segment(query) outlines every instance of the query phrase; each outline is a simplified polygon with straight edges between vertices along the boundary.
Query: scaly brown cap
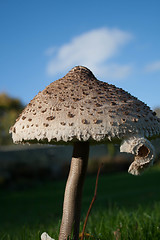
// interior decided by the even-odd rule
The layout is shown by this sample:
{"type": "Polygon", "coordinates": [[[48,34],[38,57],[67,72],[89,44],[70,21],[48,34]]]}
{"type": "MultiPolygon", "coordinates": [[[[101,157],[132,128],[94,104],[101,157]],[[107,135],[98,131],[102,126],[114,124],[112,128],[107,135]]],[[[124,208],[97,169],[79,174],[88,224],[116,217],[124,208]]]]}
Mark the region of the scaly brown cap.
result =
{"type": "Polygon", "coordinates": [[[73,68],[70,72],[60,79],[51,83],[43,91],[38,93],[30,103],[25,108],[13,127],[11,129],[12,136],[14,142],[44,142],[51,143],[61,141],[65,142],[78,140],[83,141],[91,140],[92,141],[100,141],[124,139],[136,135],[151,138],[160,134],[160,123],[154,112],[152,112],[148,106],[131,95],[127,92],[108,83],[97,80],[90,70],[82,66],[78,66],[73,68]]]}

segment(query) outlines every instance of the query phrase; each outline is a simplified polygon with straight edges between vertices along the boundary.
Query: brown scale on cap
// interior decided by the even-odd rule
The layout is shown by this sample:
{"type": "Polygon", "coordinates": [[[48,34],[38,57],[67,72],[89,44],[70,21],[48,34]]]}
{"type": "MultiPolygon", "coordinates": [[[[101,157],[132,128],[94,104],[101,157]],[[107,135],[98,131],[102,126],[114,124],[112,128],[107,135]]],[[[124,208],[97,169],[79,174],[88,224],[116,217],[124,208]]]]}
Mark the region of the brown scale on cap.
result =
{"type": "Polygon", "coordinates": [[[77,66],[70,71],[62,78],[51,83],[31,101],[22,113],[12,129],[11,130],[15,142],[28,141],[33,140],[42,141],[48,139],[49,142],[62,140],[67,141],[78,140],[82,140],[87,138],[96,141],[112,139],[119,139],[136,134],[138,129],[139,134],[152,138],[155,134],[160,135],[160,127],[159,120],[156,116],[156,113],[152,112],[148,106],[122,89],[118,88],[111,84],[97,80],[91,71],[85,67],[77,66]],[[28,130],[31,126],[27,124],[28,121],[33,121],[32,132],[28,137],[28,130]],[[41,135],[38,134],[36,124],[40,130],[41,135]],[[51,123],[44,129],[46,125],[46,120],[51,123]],[[71,126],[70,120],[74,118],[73,125],[71,126]],[[100,128],[100,122],[103,122],[103,129],[100,128]],[[79,139],[79,129],[81,129],[81,136],[79,139]],[[72,126],[72,136],[69,135],[72,126]],[[114,124],[109,120],[114,119],[114,124]],[[23,124],[24,128],[20,127],[20,124],[23,124]],[[99,132],[101,132],[101,138],[99,133],[99,132]]]}
{"type": "Polygon", "coordinates": [[[54,116],[50,116],[45,119],[49,121],[56,119],[55,118],[54,116]]]}

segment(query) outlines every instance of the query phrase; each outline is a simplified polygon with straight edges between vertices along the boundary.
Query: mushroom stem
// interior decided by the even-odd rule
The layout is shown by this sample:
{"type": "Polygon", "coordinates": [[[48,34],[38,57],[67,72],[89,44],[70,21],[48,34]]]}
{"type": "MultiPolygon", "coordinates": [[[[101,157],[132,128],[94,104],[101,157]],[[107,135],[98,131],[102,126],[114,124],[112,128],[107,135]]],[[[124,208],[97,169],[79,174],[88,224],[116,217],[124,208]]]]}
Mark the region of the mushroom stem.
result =
{"type": "Polygon", "coordinates": [[[74,240],[78,240],[79,236],[80,212],[81,214],[81,200],[83,185],[86,173],[88,163],[89,147],[89,142],[75,142],[74,145],[73,153],[70,170],[65,190],[64,200],[63,207],[63,213],[61,225],[60,229],[59,240],[65,240],[69,238],[70,240],[72,231],[73,228],[73,238],[74,240]]]}
{"type": "Polygon", "coordinates": [[[143,137],[133,137],[127,140],[124,140],[120,148],[120,151],[129,153],[134,154],[135,158],[128,170],[128,172],[134,175],[140,175],[145,169],[153,164],[154,159],[155,155],[155,151],[153,146],[150,141],[146,139],[143,137]]]}

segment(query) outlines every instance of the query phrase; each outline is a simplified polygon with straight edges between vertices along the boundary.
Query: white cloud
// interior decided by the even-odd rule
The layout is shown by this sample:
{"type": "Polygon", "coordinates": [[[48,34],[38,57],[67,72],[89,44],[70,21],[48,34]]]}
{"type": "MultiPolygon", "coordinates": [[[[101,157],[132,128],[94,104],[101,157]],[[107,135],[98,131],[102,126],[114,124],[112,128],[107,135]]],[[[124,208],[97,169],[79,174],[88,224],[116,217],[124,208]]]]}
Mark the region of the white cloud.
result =
{"type": "Polygon", "coordinates": [[[51,47],[47,49],[46,49],[44,53],[46,56],[52,56],[53,54],[54,52],[55,54],[56,48],[55,47],[51,47]]]}
{"type": "Polygon", "coordinates": [[[102,67],[97,68],[96,72],[98,76],[102,76],[106,77],[105,76],[110,79],[116,79],[120,80],[125,78],[130,75],[130,72],[131,74],[133,68],[132,65],[128,65],[112,64],[107,65],[107,64],[104,66],[100,66],[102,67]]]}
{"type": "Polygon", "coordinates": [[[151,72],[160,71],[160,61],[155,61],[157,62],[154,62],[150,64],[148,64],[145,68],[145,72],[151,72]]]}
{"type": "MultiPolygon", "coordinates": [[[[47,66],[47,74],[52,76],[59,72],[66,72],[66,70],[69,70],[76,65],[81,65],[85,66],[89,68],[96,74],[100,74],[100,76],[114,78],[124,78],[129,74],[131,70],[131,66],[127,65],[107,64],[107,60],[111,59],[120,51],[121,47],[128,43],[132,39],[132,35],[130,33],[126,32],[116,29],[101,28],[99,29],[93,30],[76,37],[71,40],[70,42],[63,45],[57,49],[56,54],[54,53],[55,56],[50,60],[47,66]]],[[[51,51],[47,51],[50,53],[51,51]]]]}

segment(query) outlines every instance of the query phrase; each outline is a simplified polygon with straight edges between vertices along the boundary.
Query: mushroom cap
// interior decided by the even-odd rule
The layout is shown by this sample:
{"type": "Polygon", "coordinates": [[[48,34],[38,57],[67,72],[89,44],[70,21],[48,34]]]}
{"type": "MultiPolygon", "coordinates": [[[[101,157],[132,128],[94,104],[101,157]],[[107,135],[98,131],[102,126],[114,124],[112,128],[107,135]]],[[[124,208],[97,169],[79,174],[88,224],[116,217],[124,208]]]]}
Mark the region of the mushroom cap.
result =
{"type": "Polygon", "coordinates": [[[23,111],[10,131],[12,133],[13,141],[16,143],[24,142],[35,143],[48,143],[63,142],[84,141],[104,141],[109,140],[118,141],[130,137],[134,135],[138,135],[150,138],[160,135],[160,120],[157,118],[155,113],[145,104],[122,89],[110,84],[97,80],[91,71],[85,67],[81,66],[76,66],[62,78],[53,82],[35,96],[23,111]]]}

